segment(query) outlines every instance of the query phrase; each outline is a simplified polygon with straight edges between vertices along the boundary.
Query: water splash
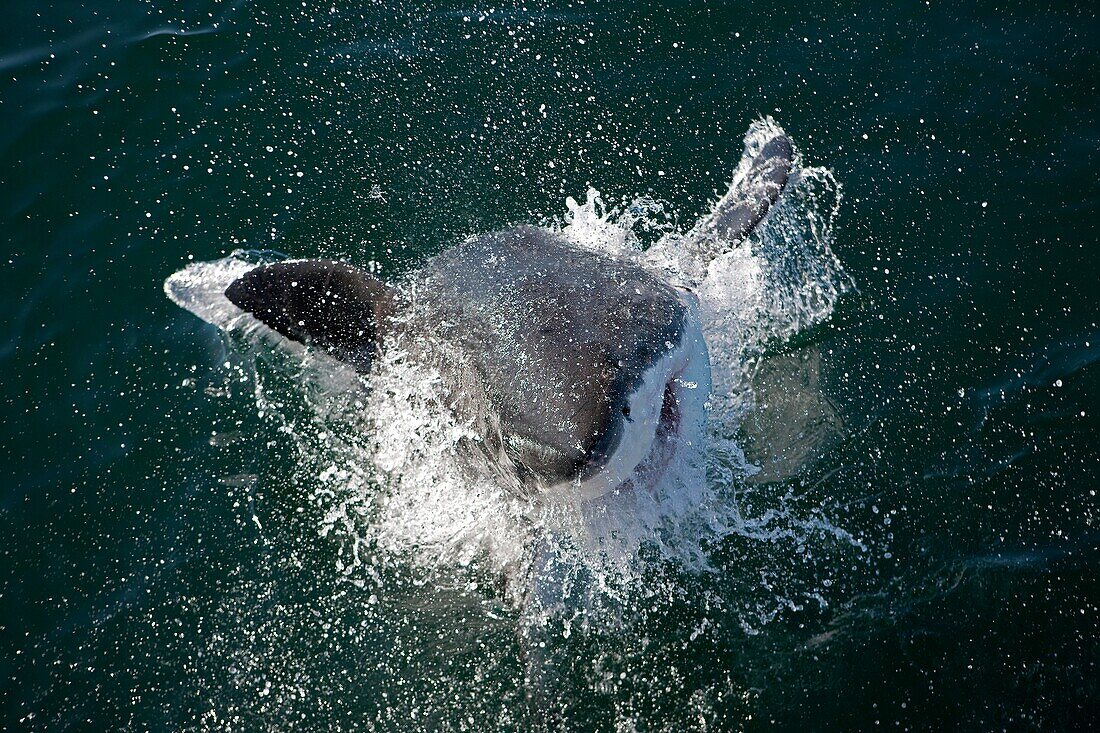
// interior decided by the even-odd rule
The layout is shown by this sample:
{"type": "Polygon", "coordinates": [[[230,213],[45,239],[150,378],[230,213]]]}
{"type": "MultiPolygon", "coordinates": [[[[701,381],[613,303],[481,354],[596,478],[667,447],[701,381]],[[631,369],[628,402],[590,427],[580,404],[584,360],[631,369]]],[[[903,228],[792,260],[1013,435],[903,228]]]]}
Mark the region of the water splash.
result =
{"type": "MultiPolygon", "coordinates": [[[[499,583],[504,597],[543,617],[573,604],[591,609],[625,607],[632,595],[653,593],[657,567],[670,567],[690,575],[714,571],[713,548],[732,536],[765,545],[822,541],[858,547],[862,544],[819,512],[799,515],[792,502],[778,501],[752,511],[742,500],[746,479],[758,469],[745,458],[738,435],[745,414],[753,408],[752,374],[767,348],[826,319],[850,283],[831,248],[841,189],[827,169],[805,166],[796,150],[793,171],[781,201],[747,241],[703,249],[691,246],[692,231],[678,232],[664,204],[644,197],[612,211],[605,208],[597,190],[589,189],[584,204],[568,198],[566,217],[556,228],[566,239],[592,251],[630,259],[696,292],[712,362],[714,389],[703,434],[684,436],[663,480],[648,490],[625,488],[578,507],[549,506],[519,500],[489,475],[475,475],[461,457],[461,443],[478,437],[447,408],[447,393],[440,375],[411,356],[401,338],[388,342],[369,384],[321,354],[292,346],[298,379],[290,385],[259,370],[255,376],[255,403],[296,442],[302,481],[323,518],[318,531],[339,543],[338,571],[352,584],[382,586],[385,566],[410,566],[429,576],[458,571],[499,583]],[[298,390],[306,405],[305,414],[287,415],[285,390],[298,390]],[[659,232],[658,242],[644,249],[637,231],[659,232]]],[[[272,260],[272,254],[237,253],[221,262],[195,264],[168,279],[165,289],[173,300],[227,331],[242,349],[274,336],[223,298],[225,285],[257,262],[272,260]]],[[[754,124],[746,139],[746,161],[780,128],[765,118],[754,124]]],[[[763,606],[789,606],[791,591],[768,590],[763,606]]],[[[751,613],[765,619],[773,612],[758,606],[751,613]]],[[[745,170],[736,171],[731,193],[745,170]]]]}

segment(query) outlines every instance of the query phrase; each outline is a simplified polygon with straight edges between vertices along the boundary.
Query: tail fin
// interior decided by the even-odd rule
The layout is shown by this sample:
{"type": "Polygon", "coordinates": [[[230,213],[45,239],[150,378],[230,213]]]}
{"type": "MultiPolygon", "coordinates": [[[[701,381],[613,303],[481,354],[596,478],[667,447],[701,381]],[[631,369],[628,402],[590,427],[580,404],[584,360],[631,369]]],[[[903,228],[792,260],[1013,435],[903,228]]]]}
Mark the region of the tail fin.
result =
{"type": "Polygon", "coordinates": [[[368,371],[378,344],[390,327],[396,304],[396,291],[364,271],[344,263],[328,260],[281,261],[252,269],[229,284],[224,293],[234,305],[251,314],[264,324],[290,339],[319,346],[362,372],[368,371]]]}

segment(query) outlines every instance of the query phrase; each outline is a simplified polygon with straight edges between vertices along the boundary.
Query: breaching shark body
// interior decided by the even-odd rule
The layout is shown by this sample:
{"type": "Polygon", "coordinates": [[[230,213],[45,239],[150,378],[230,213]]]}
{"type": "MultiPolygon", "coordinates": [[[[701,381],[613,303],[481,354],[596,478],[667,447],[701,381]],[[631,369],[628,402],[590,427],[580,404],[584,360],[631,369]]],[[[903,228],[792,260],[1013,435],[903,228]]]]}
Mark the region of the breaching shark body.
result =
{"type": "MultiPolygon", "coordinates": [[[[226,331],[257,331],[290,348],[317,348],[368,377],[394,361],[383,358],[386,348],[438,375],[454,422],[468,427],[456,447],[464,468],[524,501],[545,506],[564,503],[576,508],[612,492],[658,486],[678,451],[701,439],[711,387],[711,369],[692,283],[703,281],[709,262],[744,239],[760,223],[785,188],[792,166],[793,148],[780,128],[762,125],[769,134],[762,144],[748,145],[727,194],[685,236],[663,240],[640,257],[629,259],[578,247],[556,232],[527,225],[476,236],[437,255],[398,283],[387,283],[348,263],[329,260],[286,260],[257,266],[239,258],[191,265],[168,278],[164,290],[173,301],[226,331]]],[[[520,631],[529,694],[542,714],[552,716],[554,677],[544,644],[537,643],[540,613],[561,603],[565,568],[559,561],[552,529],[534,536],[521,595],[526,610],[520,631]]]]}
{"type": "MultiPolygon", "coordinates": [[[[528,225],[472,238],[437,255],[400,283],[389,284],[350,264],[328,260],[286,260],[235,273],[215,306],[198,307],[185,295],[195,284],[197,264],[178,272],[164,283],[169,298],[221,327],[240,320],[258,321],[284,339],[319,348],[366,375],[378,366],[380,350],[394,341],[442,376],[454,415],[473,429],[461,452],[472,468],[494,477],[504,490],[537,501],[586,501],[640,480],[657,481],[677,442],[687,425],[701,425],[711,385],[709,364],[694,293],[635,262],[579,248],[554,232],[528,225]]],[[[780,130],[754,155],[743,160],[730,190],[695,228],[675,244],[703,263],[744,238],[764,217],[785,187],[792,163],[792,145],[780,130]]]]}

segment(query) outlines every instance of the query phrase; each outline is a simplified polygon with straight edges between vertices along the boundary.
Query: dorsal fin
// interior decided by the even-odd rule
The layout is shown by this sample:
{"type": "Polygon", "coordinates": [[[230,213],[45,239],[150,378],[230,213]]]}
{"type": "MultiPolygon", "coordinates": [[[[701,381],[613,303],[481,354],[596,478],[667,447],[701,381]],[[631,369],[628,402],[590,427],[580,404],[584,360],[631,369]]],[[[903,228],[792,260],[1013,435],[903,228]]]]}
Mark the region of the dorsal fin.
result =
{"type": "Polygon", "coordinates": [[[381,339],[389,329],[396,305],[396,291],[364,271],[344,263],[330,260],[301,260],[272,263],[251,270],[227,286],[225,295],[236,306],[250,313],[267,326],[293,340],[318,346],[365,373],[381,339]]]}
{"type": "Polygon", "coordinates": [[[687,238],[701,248],[707,262],[722,251],[742,240],[755,228],[778,199],[786,184],[792,167],[793,150],[791,142],[782,131],[778,131],[764,145],[747,166],[743,160],[729,189],[710,214],[689,233],[687,238]]]}

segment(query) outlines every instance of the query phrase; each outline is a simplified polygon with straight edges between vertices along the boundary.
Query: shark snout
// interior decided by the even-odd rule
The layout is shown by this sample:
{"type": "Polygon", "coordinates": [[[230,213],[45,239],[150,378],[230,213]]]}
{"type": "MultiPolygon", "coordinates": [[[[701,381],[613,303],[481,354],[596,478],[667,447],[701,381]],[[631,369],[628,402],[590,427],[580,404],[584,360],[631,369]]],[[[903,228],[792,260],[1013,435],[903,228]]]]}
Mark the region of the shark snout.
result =
{"type": "Polygon", "coordinates": [[[710,368],[705,344],[697,320],[692,319],[680,335],[680,339],[638,373],[626,388],[621,388],[608,396],[609,411],[603,430],[596,435],[572,472],[562,477],[546,492],[551,496],[575,500],[596,498],[627,484],[639,470],[654,468],[657,462],[654,454],[680,439],[684,425],[701,423],[710,389],[710,368]]]}

